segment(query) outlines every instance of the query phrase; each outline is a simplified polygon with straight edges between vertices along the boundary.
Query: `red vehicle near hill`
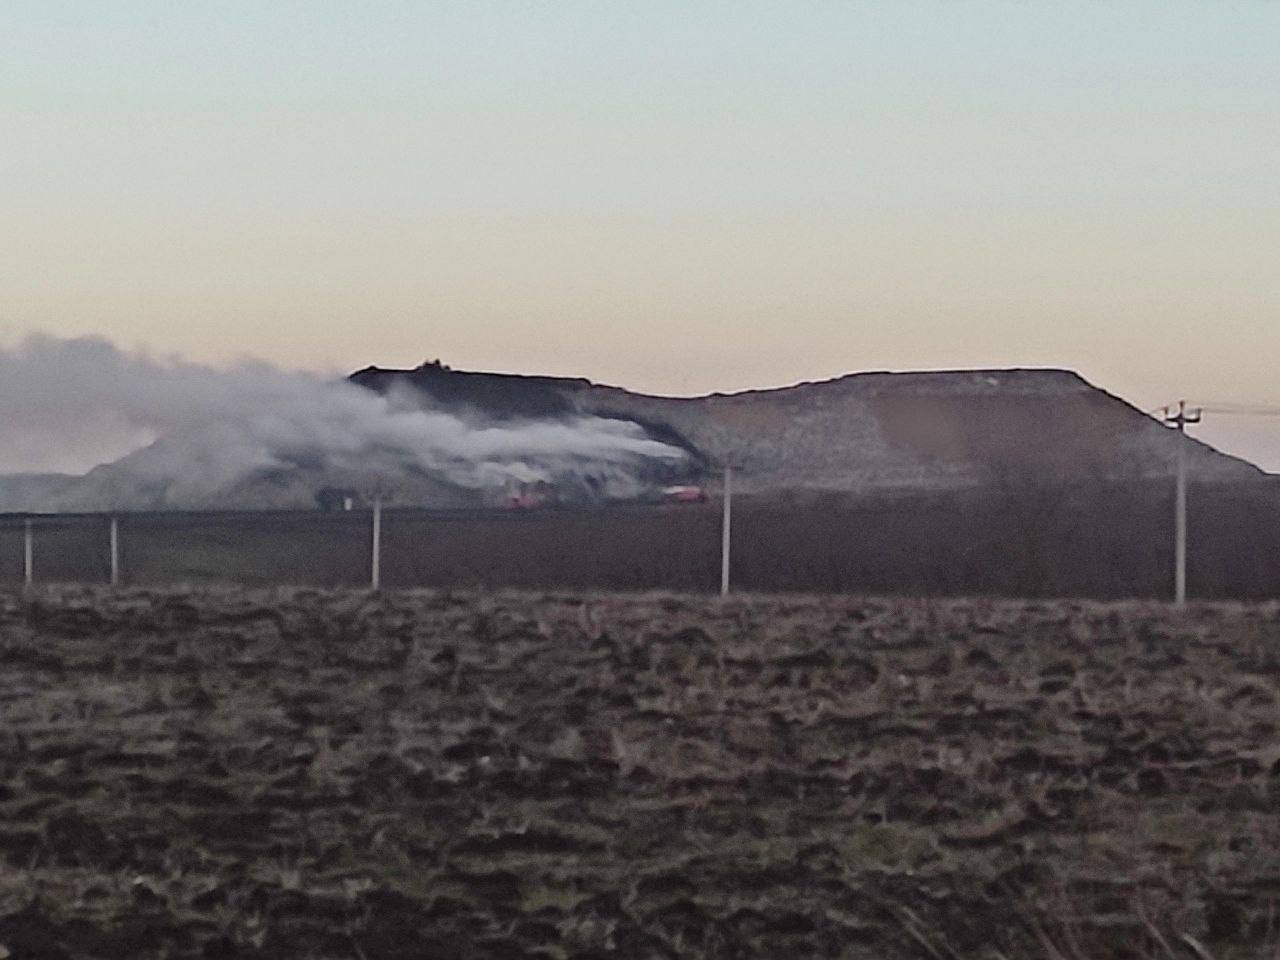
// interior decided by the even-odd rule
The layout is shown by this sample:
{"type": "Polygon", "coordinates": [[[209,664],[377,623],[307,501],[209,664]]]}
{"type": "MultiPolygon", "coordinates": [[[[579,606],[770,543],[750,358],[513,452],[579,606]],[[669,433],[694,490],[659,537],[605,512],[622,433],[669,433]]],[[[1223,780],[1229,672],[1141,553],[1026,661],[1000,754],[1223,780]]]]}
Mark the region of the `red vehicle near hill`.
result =
{"type": "Polygon", "coordinates": [[[556,501],[554,486],[545,482],[523,483],[509,492],[505,505],[508,509],[519,510],[534,510],[546,507],[556,501]]]}
{"type": "Polygon", "coordinates": [[[678,485],[666,487],[662,491],[662,498],[664,502],[673,503],[707,503],[709,498],[705,489],[699,486],[691,485],[678,485]]]}

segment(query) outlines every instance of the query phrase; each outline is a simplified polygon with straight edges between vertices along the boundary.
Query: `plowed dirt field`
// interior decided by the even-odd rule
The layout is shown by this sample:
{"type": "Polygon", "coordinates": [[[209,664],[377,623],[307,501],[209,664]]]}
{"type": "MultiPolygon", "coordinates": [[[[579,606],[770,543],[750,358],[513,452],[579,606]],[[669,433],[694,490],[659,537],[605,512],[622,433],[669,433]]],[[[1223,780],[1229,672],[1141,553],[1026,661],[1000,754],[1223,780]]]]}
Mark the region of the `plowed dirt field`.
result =
{"type": "Polygon", "coordinates": [[[1276,950],[1280,885],[1280,610],[1274,607],[1121,605],[977,601],[501,595],[228,590],[110,592],[68,588],[0,598],[0,957],[406,958],[1023,958],[1260,957],[1276,950]]]}

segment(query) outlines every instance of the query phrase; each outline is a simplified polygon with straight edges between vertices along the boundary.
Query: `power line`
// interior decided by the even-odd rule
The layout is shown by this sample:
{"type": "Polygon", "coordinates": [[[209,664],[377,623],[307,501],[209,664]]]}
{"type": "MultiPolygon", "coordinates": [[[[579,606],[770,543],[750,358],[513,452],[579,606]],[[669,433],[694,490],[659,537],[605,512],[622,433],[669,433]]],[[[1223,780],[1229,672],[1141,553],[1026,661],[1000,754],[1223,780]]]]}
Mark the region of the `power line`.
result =
{"type": "Polygon", "coordinates": [[[1202,405],[1202,409],[1206,412],[1215,414],[1274,417],[1280,417],[1280,407],[1259,405],[1220,403],[1209,403],[1202,405]]]}
{"type": "MultiPolygon", "coordinates": [[[[1187,401],[1181,400],[1175,405],[1166,405],[1149,412],[1153,416],[1158,414],[1158,419],[1185,437],[1187,426],[1200,423],[1204,414],[1243,416],[1280,417],[1280,407],[1254,404],[1215,402],[1189,407],[1187,401]]],[[[1177,444],[1175,466],[1176,481],[1175,498],[1175,602],[1180,606],[1185,603],[1186,591],[1187,535],[1186,502],[1187,493],[1186,445],[1181,442],[1177,444]]]]}
{"type": "MultiPolygon", "coordinates": [[[[1187,540],[1186,499],[1186,444],[1180,441],[1177,445],[1176,460],[1175,526],[1175,603],[1180,607],[1186,602],[1186,562],[1187,540]]],[[[1203,409],[1188,409],[1186,401],[1182,400],[1177,403],[1176,412],[1168,407],[1162,420],[1185,437],[1186,426],[1202,422],[1203,409]]]]}
{"type": "MultiPolygon", "coordinates": [[[[1204,402],[1196,404],[1196,410],[1217,415],[1280,417],[1280,406],[1224,402],[1204,402]]],[[[1145,414],[1170,422],[1166,419],[1176,410],[1176,405],[1168,404],[1144,410],[1145,414]]]]}

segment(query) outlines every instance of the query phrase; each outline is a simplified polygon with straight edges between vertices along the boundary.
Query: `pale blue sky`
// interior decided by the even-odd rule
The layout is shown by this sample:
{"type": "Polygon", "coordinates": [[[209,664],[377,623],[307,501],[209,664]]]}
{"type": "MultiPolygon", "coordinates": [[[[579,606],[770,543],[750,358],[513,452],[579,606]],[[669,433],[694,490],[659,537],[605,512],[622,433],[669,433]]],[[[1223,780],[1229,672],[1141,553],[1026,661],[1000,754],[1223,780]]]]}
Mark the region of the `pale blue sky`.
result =
{"type": "MultiPolygon", "coordinates": [[[[605,3],[70,3],[9,1],[0,7],[0,346],[27,332],[103,335],[213,363],[248,354],[291,366],[336,369],[443,358],[457,366],[581,375],[652,391],[683,393],[777,384],[857,370],[1016,365],[1067,366],[1146,407],[1180,396],[1279,405],[1280,310],[1280,2],[1259,2],[605,3]]],[[[1280,420],[1247,428],[1207,425],[1203,435],[1280,467],[1280,420]]]]}

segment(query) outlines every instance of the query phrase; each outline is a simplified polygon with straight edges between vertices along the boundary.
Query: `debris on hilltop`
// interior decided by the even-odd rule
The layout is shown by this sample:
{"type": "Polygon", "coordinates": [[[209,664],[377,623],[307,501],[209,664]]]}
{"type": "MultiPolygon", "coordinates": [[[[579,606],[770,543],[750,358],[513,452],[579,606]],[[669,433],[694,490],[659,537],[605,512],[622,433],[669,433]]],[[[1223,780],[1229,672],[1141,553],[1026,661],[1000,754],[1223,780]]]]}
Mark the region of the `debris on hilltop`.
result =
{"type": "Polygon", "coordinates": [[[939,490],[1043,480],[1130,480],[1171,476],[1177,444],[1186,444],[1190,476],[1208,482],[1249,481],[1263,475],[1258,468],[1170,430],[1132,405],[1094,386],[1072,371],[1051,369],[1002,369],[934,372],[861,373],[788,387],[691,397],[653,396],[579,379],[456,371],[439,364],[410,370],[368,368],[352,375],[351,381],[380,392],[398,389],[449,409],[470,408],[495,416],[533,416],[546,411],[582,413],[637,422],[656,438],[686,449],[710,470],[729,461],[739,468],[742,492],[825,490],[857,494],[893,490],[939,490]]]}

